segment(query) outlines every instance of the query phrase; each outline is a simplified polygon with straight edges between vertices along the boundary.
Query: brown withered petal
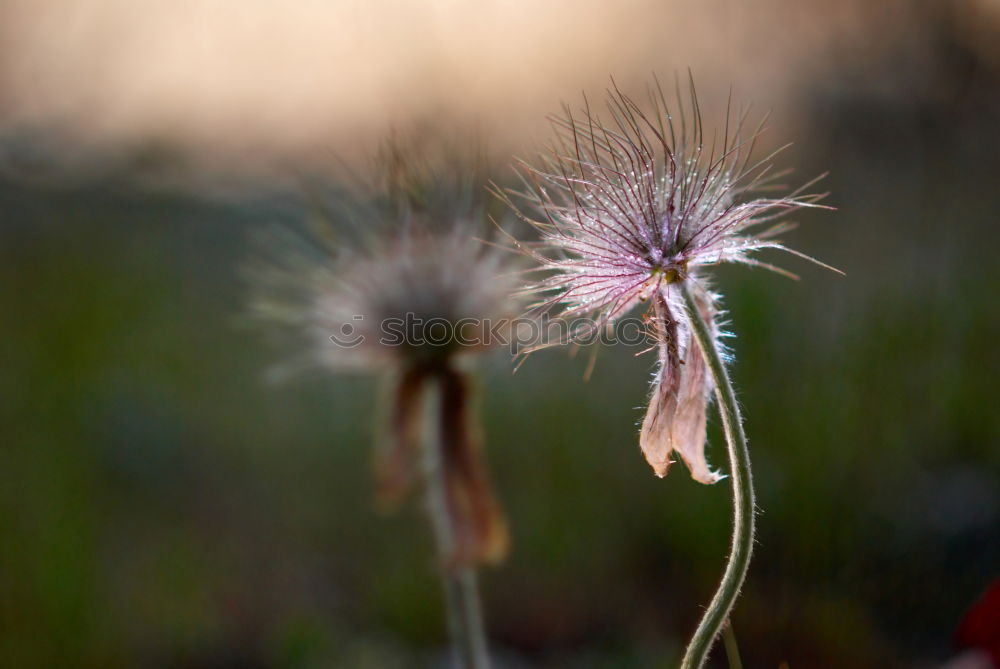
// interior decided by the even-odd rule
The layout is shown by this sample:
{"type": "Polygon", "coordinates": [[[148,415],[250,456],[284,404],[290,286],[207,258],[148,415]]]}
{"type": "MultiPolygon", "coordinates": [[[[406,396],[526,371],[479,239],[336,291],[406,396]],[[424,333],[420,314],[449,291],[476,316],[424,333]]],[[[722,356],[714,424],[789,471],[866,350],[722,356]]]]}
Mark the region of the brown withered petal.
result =
{"type": "Polygon", "coordinates": [[[658,350],[659,362],[657,377],[652,389],[649,405],[640,431],[640,446],[645,457],[657,476],[662,477],[666,475],[672,462],[671,457],[672,450],[669,434],[677,409],[678,397],[681,381],[682,366],[677,348],[674,344],[677,340],[677,321],[671,317],[669,306],[660,294],[654,296],[652,328],[659,340],[658,350]]]}
{"type": "MultiPolygon", "coordinates": [[[[640,433],[640,447],[657,476],[664,477],[672,463],[671,456],[675,451],[683,459],[693,478],[701,483],[712,484],[721,479],[720,475],[709,468],[705,455],[706,435],[706,413],[711,384],[704,358],[692,333],[685,332],[684,356],[681,360],[675,345],[678,334],[677,324],[671,317],[666,299],[658,298],[654,306],[660,324],[656,330],[660,340],[660,367],[640,433]]],[[[709,297],[696,292],[700,308],[708,315],[711,311],[709,297]]]]}
{"type": "Polygon", "coordinates": [[[682,371],[676,413],[669,429],[669,440],[671,448],[680,454],[694,479],[702,483],[711,484],[723,478],[717,473],[710,470],[705,456],[706,438],[706,411],[708,402],[707,391],[710,383],[704,357],[692,335],[687,346],[687,352],[682,371]]]}
{"type": "Polygon", "coordinates": [[[473,413],[472,392],[468,378],[460,372],[447,368],[438,372],[437,377],[441,390],[440,414],[442,443],[442,463],[448,508],[454,533],[453,540],[453,553],[448,561],[448,566],[453,568],[482,563],[497,563],[505,557],[509,546],[509,537],[505,520],[493,493],[482,458],[480,438],[476,431],[473,413]]]}
{"type": "Polygon", "coordinates": [[[673,417],[676,412],[676,390],[672,390],[661,383],[656,383],[653,387],[649,405],[643,421],[640,433],[640,447],[647,461],[658,477],[665,477],[670,467],[673,462],[670,457],[673,449],[671,445],[668,433],[673,417]]]}
{"type": "Polygon", "coordinates": [[[377,500],[380,506],[392,508],[399,504],[410,490],[419,470],[420,452],[422,397],[425,373],[421,369],[413,368],[405,371],[395,382],[391,400],[389,426],[390,431],[376,452],[375,472],[377,485],[376,490],[377,500]]]}

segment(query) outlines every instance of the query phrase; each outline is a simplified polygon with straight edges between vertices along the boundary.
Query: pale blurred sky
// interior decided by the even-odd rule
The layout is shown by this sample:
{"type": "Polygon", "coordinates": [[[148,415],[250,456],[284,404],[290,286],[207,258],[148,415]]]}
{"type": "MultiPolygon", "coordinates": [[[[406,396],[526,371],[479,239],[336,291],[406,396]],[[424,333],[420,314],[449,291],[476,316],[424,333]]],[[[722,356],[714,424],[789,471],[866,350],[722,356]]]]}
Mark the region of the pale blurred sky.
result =
{"type": "MultiPolygon", "coordinates": [[[[820,2],[803,0],[550,0],[424,0],[419,2],[342,0],[4,0],[0,5],[0,132],[28,128],[54,133],[85,146],[157,140],[218,159],[307,157],[318,152],[369,144],[385,134],[387,126],[475,124],[493,147],[516,149],[545,134],[545,115],[559,110],[560,100],[579,101],[581,89],[597,94],[614,75],[626,90],[639,91],[653,70],[668,78],[691,67],[706,100],[723,100],[731,83],[739,96],[792,121],[796,91],[848,59],[874,59],[900,39],[913,39],[912,3],[902,0],[820,2]]],[[[995,0],[969,2],[973,27],[998,17],[995,0]]]]}

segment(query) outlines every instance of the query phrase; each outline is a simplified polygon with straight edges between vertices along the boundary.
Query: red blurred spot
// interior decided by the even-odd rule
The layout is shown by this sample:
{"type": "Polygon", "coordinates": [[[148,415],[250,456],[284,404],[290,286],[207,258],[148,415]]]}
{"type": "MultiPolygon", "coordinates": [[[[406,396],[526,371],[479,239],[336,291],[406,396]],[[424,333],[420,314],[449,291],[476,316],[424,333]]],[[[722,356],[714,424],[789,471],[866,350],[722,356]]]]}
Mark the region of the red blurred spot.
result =
{"type": "Polygon", "coordinates": [[[984,593],[970,608],[960,623],[954,635],[954,641],[960,648],[977,648],[989,653],[995,666],[1000,667],[1000,579],[993,582],[984,593]]]}

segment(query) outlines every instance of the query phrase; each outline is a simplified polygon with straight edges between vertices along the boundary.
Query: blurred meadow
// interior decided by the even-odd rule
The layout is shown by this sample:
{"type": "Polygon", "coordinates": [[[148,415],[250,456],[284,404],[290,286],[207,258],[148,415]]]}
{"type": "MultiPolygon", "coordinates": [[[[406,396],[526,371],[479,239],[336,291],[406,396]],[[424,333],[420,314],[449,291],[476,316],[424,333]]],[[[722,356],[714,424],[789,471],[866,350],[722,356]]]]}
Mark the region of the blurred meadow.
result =
{"type": "MultiPolygon", "coordinates": [[[[611,80],[640,95],[651,74],[695,73],[707,128],[724,118],[727,94],[772,114],[761,151],[794,142],[778,159],[798,183],[826,171],[832,211],[805,212],[789,245],[846,271],[845,278],[793,259],[780,262],[803,277],[797,283],[762,271],[722,267],[717,276],[734,333],[734,378],[746,413],[761,510],[757,551],[733,619],[746,667],[937,667],[958,654],[951,635],[969,606],[1000,573],[1000,262],[1000,6],[992,0],[767,1],[473,2],[3,0],[0,11],[0,667],[384,668],[446,666],[446,630],[428,530],[413,504],[392,517],[375,513],[370,468],[379,383],[373,379],[312,373],[279,386],[265,383],[266,369],[290,355],[244,324],[248,288],[240,276],[254,230],[276,223],[300,228],[312,215],[313,186],[335,190],[343,162],[362,172],[393,128],[432,144],[472,133],[487,147],[493,180],[512,183],[512,156],[529,156],[550,137],[544,117],[587,96],[598,101],[611,80]]],[[[655,356],[607,347],[585,383],[586,358],[560,348],[535,354],[517,373],[502,351],[477,369],[492,478],[510,521],[513,543],[508,561],[482,575],[485,612],[498,667],[632,668],[661,666],[677,658],[722,570],[729,541],[729,489],[693,483],[679,464],[664,480],[653,477],[638,450],[637,433],[655,356]]],[[[712,415],[709,460],[724,469],[724,441],[712,415]]],[[[719,649],[710,666],[727,666],[719,649]]]]}

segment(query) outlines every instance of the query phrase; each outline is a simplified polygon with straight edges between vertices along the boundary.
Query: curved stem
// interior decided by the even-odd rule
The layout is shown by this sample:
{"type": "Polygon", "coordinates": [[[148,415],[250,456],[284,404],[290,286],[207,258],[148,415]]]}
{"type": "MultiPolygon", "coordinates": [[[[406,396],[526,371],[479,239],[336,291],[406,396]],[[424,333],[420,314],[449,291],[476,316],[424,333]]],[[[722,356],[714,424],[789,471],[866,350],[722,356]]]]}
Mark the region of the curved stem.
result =
{"type": "Polygon", "coordinates": [[[440,384],[435,378],[427,381],[424,406],[424,466],[426,485],[426,506],[436,543],[444,589],[454,665],[460,669],[486,669],[490,666],[475,569],[469,566],[454,568],[448,564],[454,544],[454,531],[449,513],[442,459],[440,384]]]}
{"type": "Polygon", "coordinates": [[[681,665],[682,669],[699,669],[704,665],[712,645],[726,622],[737,598],[749,566],[753,544],[755,507],[749,453],[740,411],[728,373],[711,334],[710,326],[703,318],[686,284],[681,282],[679,287],[696,338],[712,373],[728,447],[728,454],[733,491],[734,520],[730,554],[722,579],[714,596],[689,643],[681,665]]]}

